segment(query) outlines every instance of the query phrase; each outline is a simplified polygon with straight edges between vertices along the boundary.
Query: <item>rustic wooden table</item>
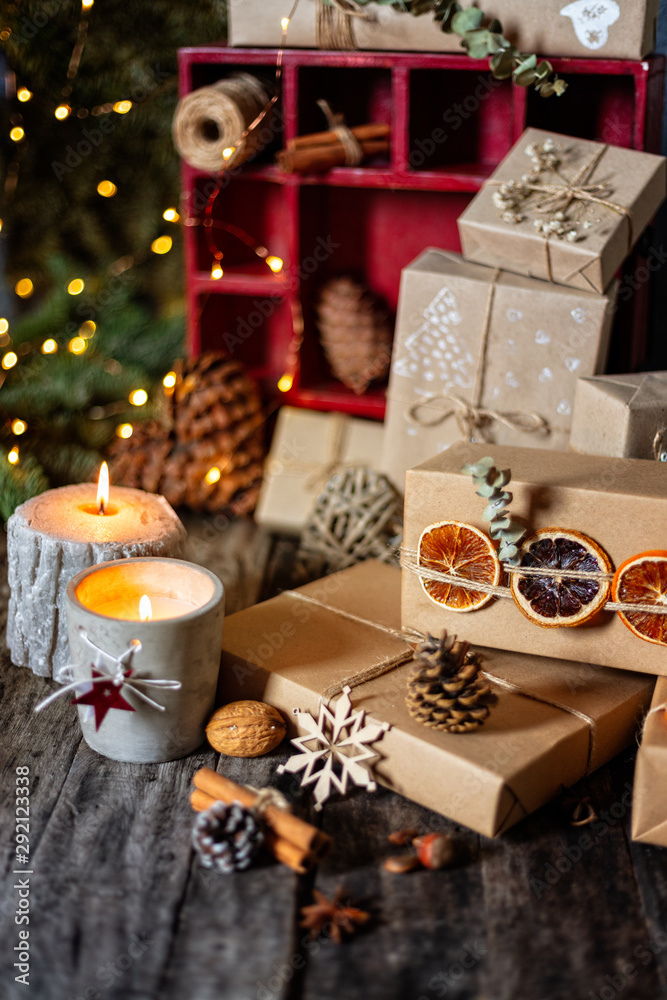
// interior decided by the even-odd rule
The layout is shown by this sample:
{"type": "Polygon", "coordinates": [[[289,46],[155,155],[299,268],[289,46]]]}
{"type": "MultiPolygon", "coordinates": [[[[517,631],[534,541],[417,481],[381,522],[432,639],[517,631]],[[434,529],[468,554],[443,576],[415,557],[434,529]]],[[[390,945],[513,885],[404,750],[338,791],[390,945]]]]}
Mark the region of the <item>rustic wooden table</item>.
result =
{"type": "MultiPolygon", "coordinates": [[[[83,743],[75,711],[63,698],[37,718],[32,708],[54,685],[10,664],[5,652],[0,668],[0,751],[3,775],[0,787],[0,999],[32,996],[41,1000],[335,1000],[437,1000],[442,997],[494,1000],[652,1000],[667,996],[667,853],[630,843],[628,820],[634,754],[631,750],[575,788],[577,797],[589,796],[601,820],[593,827],[573,828],[563,801],[544,808],[498,840],[486,840],[384,789],[328,803],[318,821],[335,840],[335,850],[315,873],[300,877],[271,861],[235,876],[214,875],[198,865],[189,843],[193,818],[188,797],[193,772],[202,765],[216,767],[238,781],[261,785],[275,782],[275,767],[286,758],[285,748],[257,760],[232,760],[205,749],[184,760],[158,765],[124,765],[96,755],[83,743]],[[461,846],[461,861],[454,870],[391,875],[380,864],[392,850],[386,833],[407,826],[450,831],[461,846]],[[329,895],[340,885],[346,898],[373,914],[370,924],[342,947],[322,938],[310,941],[299,925],[299,908],[309,902],[314,887],[329,895]],[[18,767],[30,769],[30,925],[15,924],[21,891],[14,870],[15,774],[18,767]],[[19,927],[29,927],[30,989],[15,981],[19,927]]],[[[230,527],[205,518],[190,523],[190,557],[213,567],[226,584],[230,611],[271,594],[282,583],[292,547],[286,542],[274,542],[245,521],[230,527]]],[[[295,807],[313,823],[306,794],[295,807]]],[[[0,577],[0,607],[7,608],[5,574],[0,577]]]]}

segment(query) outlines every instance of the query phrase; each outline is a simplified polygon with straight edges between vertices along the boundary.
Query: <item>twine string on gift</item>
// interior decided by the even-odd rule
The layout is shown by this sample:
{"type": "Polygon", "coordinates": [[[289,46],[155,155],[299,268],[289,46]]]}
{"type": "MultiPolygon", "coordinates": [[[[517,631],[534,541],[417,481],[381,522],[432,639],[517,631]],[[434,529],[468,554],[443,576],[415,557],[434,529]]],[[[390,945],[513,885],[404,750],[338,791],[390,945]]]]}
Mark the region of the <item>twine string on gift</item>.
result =
{"type": "Polygon", "coordinates": [[[485,428],[489,423],[498,422],[511,429],[527,433],[548,432],[549,423],[536,412],[526,411],[503,412],[482,406],[487,354],[496,289],[502,270],[496,267],[490,280],[485,309],[480,345],[475,370],[475,380],[471,404],[467,402],[460,396],[450,391],[427,396],[408,407],[406,414],[408,420],[425,428],[432,428],[454,417],[463,436],[473,443],[477,433],[485,440],[485,428]]]}
{"type": "Polygon", "coordinates": [[[180,681],[150,678],[140,678],[133,675],[132,661],[134,654],[141,650],[140,640],[131,640],[126,651],[117,657],[98,646],[89,638],[85,630],[80,628],[80,638],[96,655],[95,669],[101,672],[98,677],[73,679],[73,672],[76,665],[68,664],[60,667],[53,678],[64,686],[41,701],[35,708],[35,712],[41,711],[63,695],[74,692],[80,688],[89,688],[97,683],[112,683],[120,689],[127,687],[141,700],[153,708],[161,712],[165,712],[165,707],[146,695],[138,686],[171,690],[179,690],[182,686],[180,681]]]}
{"type": "Polygon", "coordinates": [[[318,0],[317,5],[316,36],[316,43],[318,48],[340,50],[357,49],[352,20],[354,17],[370,20],[370,15],[362,9],[357,0],[318,0]]]}
{"type": "Polygon", "coordinates": [[[331,413],[329,417],[329,434],[326,441],[324,458],[321,462],[315,461],[303,461],[293,454],[281,455],[275,464],[283,471],[296,475],[304,475],[308,477],[305,484],[308,491],[317,492],[336,474],[346,467],[359,464],[352,459],[348,462],[345,458],[345,452],[351,419],[348,415],[340,413],[331,413]]]}
{"type": "Polygon", "coordinates": [[[343,113],[335,114],[326,100],[320,99],[316,102],[325,115],[329,129],[336,134],[345,151],[345,164],[349,166],[357,166],[362,163],[364,156],[363,148],[345,122],[343,113]]]}

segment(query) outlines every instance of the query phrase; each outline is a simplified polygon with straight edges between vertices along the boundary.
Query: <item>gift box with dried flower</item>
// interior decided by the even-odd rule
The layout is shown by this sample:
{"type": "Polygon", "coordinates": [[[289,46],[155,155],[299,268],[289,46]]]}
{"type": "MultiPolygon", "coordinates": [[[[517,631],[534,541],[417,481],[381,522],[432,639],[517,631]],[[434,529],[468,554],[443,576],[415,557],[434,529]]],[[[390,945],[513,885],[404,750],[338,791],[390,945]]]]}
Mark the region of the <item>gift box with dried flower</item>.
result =
{"type": "Polygon", "coordinates": [[[611,325],[614,285],[608,297],[597,295],[466,262],[460,256],[429,248],[402,272],[389,390],[382,467],[403,492],[406,471],[462,438],[564,450],[568,447],[571,415],[578,376],[604,370],[611,325]]]}
{"type": "Polygon", "coordinates": [[[645,722],[640,749],[637,754],[634,778],[632,812],[632,839],[661,846],[667,846],[667,804],[663,792],[667,771],[667,679],[658,678],[650,710],[645,722]]]}
{"type": "MultiPolygon", "coordinates": [[[[523,51],[550,55],[640,59],[654,49],[659,0],[625,0],[621,6],[614,0],[577,0],[568,4],[560,0],[541,0],[539,8],[528,0],[490,0],[481,5],[487,16],[500,18],[507,38],[523,51]]],[[[319,0],[301,0],[289,24],[288,43],[291,47],[330,47],[333,30],[340,46],[363,49],[461,52],[459,35],[442,33],[430,10],[418,17],[393,9],[389,3],[366,3],[347,16],[338,7],[319,0]]],[[[271,0],[271,17],[267,16],[266,0],[230,0],[230,45],[280,46],[281,40],[281,21],[292,13],[293,0],[271,0]]]]}
{"type": "Polygon", "coordinates": [[[343,414],[319,412],[284,406],[280,411],[269,455],[265,466],[264,477],[255,516],[256,521],[271,531],[299,534],[305,526],[319,493],[333,475],[350,466],[376,466],[382,449],[383,425],[377,422],[349,417],[343,414]]]}
{"type": "Polygon", "coordinates": [[[592,455],[646,459],[659,458],[667,448],[667,371],[579,378],[576,387],[570,441],[570,448],[575,452],[592,455]]]}
{"type": "Polygon", "coordinates": [[[460,443],[406,474],[402,623],[407,627],[435,633],[444,627],[470,642],[539,655],[558,657],[653,674],[667,675],[667,554],[664,550],[667,518],[667,467],[662,463],[628,459],[612,459],[541,450],[460,443]],[[528,537],[520,545],[520,567],[501,563],[489,533],[489,517],[500,530],[511,548],[514,522],[527,529],[528,537]],[[469,475],[461,471],[464,463],[477,463],[490,454],[497,469],[512,469],[508,494],[506,477],[499,477],[493,490],[482,486],[478,495],[469,475]]]}
{"type": "Polygon", "coordinates": [[[464,257],[472,261],[603,294],[620,266],[665,198],[667,181],[666,161],[662,156],[528,128],[461,215],[458,224],[464,257]]]}
{"type": "MultiPolygon", "coordinates": [[[[483,649],[483,670],[498,699],[485,723],[473,732],[448,733],[429,728],[413,718],[406,703],[408,677],[412,670],[412,648],[400,634],[400,570],[369,561],[236,614],[226,619],[219,687],[219,702],[256,697],[275,706],[285,715],[292,736],[299,732],[306,745],[314,729],[301,721],[317,715],[322,698],[331,698],[330,711],[339,719],[338,707],[351,699],[354,717],[366,711],[366,728],[377,738],[372,776],[382,784],[489,837],[503,832],[631,743],[636,726],[651,697],[654,679],[622,671],[610,671],[577,663],[483,649]],[[336,697],[349,684],[351,690],[336,697]]],[[[370,756],[363,734],[351,719],[352,731],[346,726],[332,738],[342,744],[340,760],[357,738],[367,762],[370,756]]],[[[325,767],[324,743],[315,742],[310,781],[316,778],[318,764],[325,767]]]]}

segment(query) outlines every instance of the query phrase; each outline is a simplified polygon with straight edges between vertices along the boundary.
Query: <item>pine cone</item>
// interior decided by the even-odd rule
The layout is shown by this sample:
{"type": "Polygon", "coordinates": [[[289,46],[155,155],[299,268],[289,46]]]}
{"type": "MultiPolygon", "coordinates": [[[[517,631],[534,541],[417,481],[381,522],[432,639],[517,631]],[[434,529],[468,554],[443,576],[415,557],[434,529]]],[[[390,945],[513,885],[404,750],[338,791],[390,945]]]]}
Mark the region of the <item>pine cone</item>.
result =
{"type": "Polygon", "coordinates": [[[379,299],[352,278],[343,276],[331,279],[322,287],[316,308],[321,342],[328,362],[335,377],[357,394],[363,394],[371,382],[386,375],[391,361],[392,326],[388,312],[379,299]]]}
{"type": "Polygon", "coordinates": [[[261,402],[257,385],[246,375],[241,363],[212,352],[185,362],[177,368],[177,381],[171,395],[164,395],[164,423],[136,424],[131,438],[118,440],[111,449],[112,475],[116,483],[160,493],[175,507],[184,506],[196,511],[228,511],[235,515],[247,514],[255,507],[261,482],[264,453],[261,402]],[[212,468],[220,469],[220,479],[211,483],[205,478],[212,468]]]}
{"type": "Polygon", "coordinates": [[[442,637],[437,639],[429,635],[427,640],[419,646],[415,654],[415,664],[409,676],[406,703],[411,715],[418,721],[431,728],[454,733],[470,732],[482,725],[488,716],[495,697],[490,687],[479,675],[481,667],[481,657],[479,653],[469,651],[469,644],[457,640],[455,635],[448,635],[444,629],[442,637]]]}
{"type": "Polygon", "coordinates": [[[217,800],[210,808],[200,813],[195,820],[192,837],[193,843],[203,865],[225,874],[249,868],[263,842],[262,830],[253,812],[245,808],[237,802],[229,804],[217,800]]]}

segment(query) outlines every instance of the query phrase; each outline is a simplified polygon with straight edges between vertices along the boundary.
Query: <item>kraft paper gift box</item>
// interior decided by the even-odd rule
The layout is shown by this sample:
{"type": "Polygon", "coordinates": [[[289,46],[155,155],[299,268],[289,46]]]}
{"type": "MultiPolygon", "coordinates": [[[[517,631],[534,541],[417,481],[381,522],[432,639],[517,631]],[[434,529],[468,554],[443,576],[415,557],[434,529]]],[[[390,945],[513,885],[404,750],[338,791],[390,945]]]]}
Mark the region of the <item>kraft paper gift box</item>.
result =
{"type": "Polygon", "coordinates": [[[462,438],[483,439],[500,443],[567,450],[577,377],[604,371],[613,314],[614,285],[605,297],[466,262],[461,256],[430,248],[402,271],[389,389],[382,467],[403,492],[406,471],[462,438]]]}
{"type": "MultiPolygon", "coordinates": [[[[540,0],[539,6],[532,0],[496,0],[483,5],[488,18],[499,17],[506,37],[523,52],[538,52],[544,55],[638,59],[651,52],[655,46],[659,0],[596,0],[595,4],[587,0],[540,0]]],[[[390,6],[371,3],[364,6],[363,17],[353,17],[348,20],[356,46],[361,49],[461,52],[459,35],[442,33],[431,12],[416,17],[393,10],[390,6]]],[[[281,20],[291,14],[294,0],[229,0],[229,39],[232,46],[253,45],[277,47],[281,44],[281,20]]],[[[290,47],[330,47],[321,23],[318,31],[318,17],[321,0],[301,0],[288,28],[287,43],[290,47]]],[[[346,24],[337,11],[329,11],[329,17],[346,24]]],[[[344,30],[343,37],[350,45],[350,35],[344,30]]]]}
{"type": "Polygon", "coordinates": [[[449,610],[428,595],[419,574],[417,553],[422,532],[433,524],[453,519],[488,533],[488,522],[481,519],[487,502],[476,494],[472,478],[460,472],[462,464],[491,456],[497,468],[511,469],[511,517],[531,532],[543,528],[571,529],[586,535],[603,548],[616,568],[628,558],[649,550],[665,550],[667,531],[667,466],[662,463],[628,459],[614,459],[543,450],[460,443],[406,474],[402,624],[421,632],[439,633],[443,628],[456,632],[461,639],[497,648],[591,663],[659,675],[667,675],[667,649],[635,636],[614,611],[601,610],[592,620],[575,627],[544,627],[532,622],[517,608],[505,584],[490,603],[466,614],[449,610]]]}
{"type": "Polygon", "coordinates": [[[305,525],[319,493],[334,474],[349,466],[377,466],[382,447],[383,427],[380,422],[351,418],[343,414],[318,412],[284,406],[280,410],[269,454],[266,462],[263,481],[255,516],[256,521],[271,531],[299,534],[305,525]]]}
{"type": "Polygon", "coordinates": [[[665,198],[667,181],[666,160],[661,156],[566,136],[528,128],[457,220],[463,254],[468,260],[602,294],[665,198]],[[527,149],[552,143],[559,162],[530,177],[535,165],[527,149]],[[535,223],[549,231],[540,231],[535,223]]]}
{"type": "Polygon", "coordinates": [[[661,846],[667,846],[667,801],[664,792],[667,775],[667,678],[658,678],[650,710],[645,722],[641,745],[637,754],[634,777],[632,816],[632,839],[638,841],[661,846]]]}
{"type": "Polygon", "coordinates": [[[660,454],[663,437],[667,438],[667,372],[624,374],[579,379],[576,388],[570,440],[570,448],[577,452],[592,455],[646,459],[654,459],[656,451],[660,454]]]}
{"type": "Polygon", "coordinates": [[[277,707],[287,719],[290,737],[304,734],[293,711],[296,707],[316,717],[323,693],[370,666],[400,664],[385,674],[351,688],[352,710],[365,709],[368,720],[391,725],[374,747],[379,756],[372,770],[375,781],[489,837],[501,833],[622,750],[633,738],[639,720],[650,700],[654,679],[622,671],[611,671],[576,663],[484,649],[484,667],[499,698],[483,728],[462,735],[437,732],[413,720],[404,704],[412,650],[397,631],[400,619],[400,570],[369,561],[226,618],[218,697],[219,703],[256,698],[277,707]]]}

